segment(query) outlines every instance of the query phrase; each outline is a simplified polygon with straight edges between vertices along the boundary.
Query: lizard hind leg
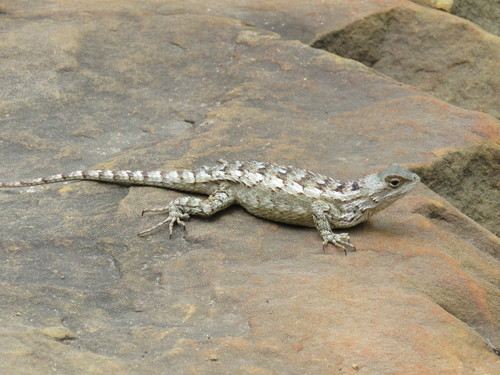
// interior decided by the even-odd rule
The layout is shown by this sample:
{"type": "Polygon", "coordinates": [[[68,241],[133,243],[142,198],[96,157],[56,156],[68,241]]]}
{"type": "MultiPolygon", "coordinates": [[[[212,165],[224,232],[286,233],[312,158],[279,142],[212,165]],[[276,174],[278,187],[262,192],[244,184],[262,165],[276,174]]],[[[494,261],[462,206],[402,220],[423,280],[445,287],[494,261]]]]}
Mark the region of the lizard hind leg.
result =
{"type": "Polygon", "coordinates": [[[143,210],[142,214],[149,212],[161,213],[162,212],[168,212],[168,217],[154,226],[139,233],[138,236],[145,236],[162,226],[168,224],[169,236],[172,237],[173,227],[176,223],[185,229],[185,224],[183,220],[187,220],[192,215],[205,216],[209,216],[234,204],[236,200],[229,186],[222,183],[217,190],[211,194],[208,198],[204,200],[196,197],[186,196],[178,198],[168,204],[167,206],[154,208],[150,208],[143,210]]]}

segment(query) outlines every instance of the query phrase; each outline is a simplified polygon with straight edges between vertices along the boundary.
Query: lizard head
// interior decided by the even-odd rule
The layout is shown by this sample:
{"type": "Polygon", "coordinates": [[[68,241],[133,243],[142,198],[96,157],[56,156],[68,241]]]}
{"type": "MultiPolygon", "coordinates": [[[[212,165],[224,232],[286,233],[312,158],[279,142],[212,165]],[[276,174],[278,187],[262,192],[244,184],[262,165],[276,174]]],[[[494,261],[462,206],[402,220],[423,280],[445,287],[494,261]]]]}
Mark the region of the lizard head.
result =
{"type": "Polygon", "coordinates": [[[370,199],[374,203],[376,211],[385,208],[403,196],[417,185],[420,180],[419,176],[398,165],[391,165],[380,172],[370,175],[365,178],[364,184],[367,188],[370,199]]]}

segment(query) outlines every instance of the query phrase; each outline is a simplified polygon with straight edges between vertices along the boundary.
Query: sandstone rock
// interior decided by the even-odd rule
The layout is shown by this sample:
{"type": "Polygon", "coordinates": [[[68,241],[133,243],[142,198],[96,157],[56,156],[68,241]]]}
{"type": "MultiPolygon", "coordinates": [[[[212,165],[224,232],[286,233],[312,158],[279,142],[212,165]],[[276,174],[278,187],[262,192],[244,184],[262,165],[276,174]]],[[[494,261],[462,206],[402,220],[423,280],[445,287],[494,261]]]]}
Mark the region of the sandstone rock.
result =
{"type": "Polygon", "coordinates": [[[453,205],[498,236],[500,232],[500,224],[498,214],[500,210],[499,188],[500,184],[500,176],[497,172],[500,164],[500,149],[496,143],[479,143],[461,150],[455,150],[445,154],[430,167],[422,166],[413,170],[420,175],[424,183],[434,191],[447,198],[453,205]]]}
{"type": "Polygon", "coordinates": [[[479,25],[486,30],[496,35],[500,35],[500,26],[498,21],[500,18],[500,5],[498,1],[482,0],[453,0],[453,4],[452,13],[469,20],[479,25]]]}
{"type": "Polygon", "coordinates": [[[439,10],[443,10],[449,12],[451,12],[452,8],[454,4],[454,0],[412,0],[415,2],[419,4],[425,5],[439,10]]]}
{"type": "Polygon", "coordinates": [[[404,7],[391,9],[387,12],[377,13],[350,24],[341,30],[333,31],[319,37],[312,45],[361,62],[397,80],[420,88],[447,102],[469,109],[485,112],[499,118],[500,77],[497,66],[500,59],[500,38],[485,32],[471,23],[444,13],[423,8],[404,7]]]}
{"type": "MultiPolygon", "coordinates": [[[[153,188],[84,183],[0,191],[1,220],[0,229],[0,372],[31,374],[119,373],[124,374],[347,373],[370,374],[495,374],[499,361],[491,345],[498,345],[499,291],[498,239],[424,186],[350,233],[359,251],[346,255],[331,247],[323,254],[319,236],[313,229],[292,227],[258,219],[235,207],[209,219],[192,218],[185,233],[178,229],[170,241],[164,230],[142,239],[135,234],[159,218],[139,216],[143,208],[167,202],[180,194],[153,188]]],[[[218,7],[197,2],[81,1],[36,2],[25,0],[3,5],[0,74],[1,180],[21,179],[91,166],[133,169],[167,169],[212,163],[219,159],[262,159],[301,166],[348,179],[393,162],[422,166],[437,160],[436,150],[461,147],[473,142],[498,140],[498,121],[488,115],[451,106],[415,88],[397,82],[365,66],[247,23],[248,8],[221,2],[218,7]]],[[[296,32],[305,18],[323,17],[324,4],[315,8],[307,7],[294,19],[296,32]]],[[[389,3],[367,2],[356,14],[369,14],[389,3]]],[[[258,19],[260,5],[279,6],[285,2],[254,2],[252,16],[258,19]]],[[[273,22],[299,6],[271,11],[273,22]]],[[[314,34],[304,22],[302,30],[314,34]]]]}

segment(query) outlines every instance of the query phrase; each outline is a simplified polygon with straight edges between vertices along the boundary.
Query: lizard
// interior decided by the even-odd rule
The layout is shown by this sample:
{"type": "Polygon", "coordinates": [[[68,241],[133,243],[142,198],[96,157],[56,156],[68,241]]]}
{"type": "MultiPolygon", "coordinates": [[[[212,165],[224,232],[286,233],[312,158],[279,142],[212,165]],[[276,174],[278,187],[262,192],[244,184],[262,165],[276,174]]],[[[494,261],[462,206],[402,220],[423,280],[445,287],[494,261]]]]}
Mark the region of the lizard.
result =
{"type": "Polygon", "coordinates": [[[375,213],[387,207],[413,189],[420,180],[419,176],[400,166],[394,164],[378,172],[353,181],[341,181],[307,170],[265,162],[253,161],[236,161],[231,164],[221,159],[218,165],[198,168],[168,171],[88,170],[75,171],[32,180],[7,183],[0,182],[0,188],[16,188],[75,180],[87,180],[119,184],[151,186],[208,195],[205,200],[192,196],[184,196],[171,201],[167,206],[144,209],[142,214],[152,212],[168,214],[167,218],[150,228],[138,234],[144,237],[163,225],[168,225],[170,238],[175,224],[185,228],[185,221],[191,216],[209,216],[236,203],[255,216],[279,222],[316,228],[323,240],[323,250],[330,243],[347,253],[345,249],[356,250],[347,233],[334,233],[332,229],[340,229],[352,227],[367,220],[375,213]]]}

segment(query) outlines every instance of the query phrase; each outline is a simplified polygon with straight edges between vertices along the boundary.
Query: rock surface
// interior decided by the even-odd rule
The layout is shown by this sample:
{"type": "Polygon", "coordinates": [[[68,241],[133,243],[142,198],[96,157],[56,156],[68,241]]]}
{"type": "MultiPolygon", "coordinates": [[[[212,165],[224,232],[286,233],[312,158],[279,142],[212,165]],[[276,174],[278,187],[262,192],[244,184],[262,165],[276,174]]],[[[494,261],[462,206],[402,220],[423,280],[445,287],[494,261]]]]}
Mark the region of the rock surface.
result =
{"type": "Polygon", "coordinates": [[[488,31],[496,35],[500,35],[500,26],[499,22],[500,16],[500,2],[497,0],[454,0],[451,12],[454,14],[472,21],[488,31]]]}
{"type": "Polygon", "coordinates": [[[434,10],[417,7],[397,7],[385,12],[379,12],[352,23],[340,30],[331,32],[319,37],[312,45],[348,58],[353,58],[399,81],[416,86],[450,103],[473,110],[486,112],[500,119],[500,76],[498,72],[498,61],[500,61],[500,38],[484,31],[475,25],[462,19],[434,10]]]}
{"type": "Polygon", "coordinates": [[[453,205],[496,235],[500,236],[500,223],[499,219],[500,205],[499,193],[500,183],[500,174],[496,173],[500,164],[500,147],[493,143],[479,143],[463,149],[447,153],[429,167],[425,166],[414,168],[414,172],[419,174],[424,184],[439,194],[446,197],[453,205]]]}
{"type": "MultiPolygon", "coordinates": [[[[146,374],[496,374],[500,360],[494,350],[500,343],[498,321],[500,316],[498,238],[424,186],[349,233],[359,250],[346,256],[332,247],[324,254],[316,231],[260,220],[235,207],[207,220],[192,218],[185,235],[178,229],[170,241],[164,230],[144,239],[135,234],[159,219],[155,216],[139,217],[142,209],[169,201],[181,193],[146,187],[129,187],[92,183],[76,183],[0,192],[1,221],[0,230],[0,374],[34,374],[146,374]]],[[[396,6],[418,8],[404,1],[331,2],[283,1],[47,1],[19,0],[0,5],[2,63],[0,67],[0,180],[17,180],[88,167],[136,169],[169,169],[213,163],[218,159],[260,159],[295,165],[342,178],[351,178],[394,162],[420,167],[437,160],[441,151],[499,139],[498,120],[486,114],[455,107],[415,88],[401,84],[357,62],[308,46],[315,37],[396,6]]]]}

